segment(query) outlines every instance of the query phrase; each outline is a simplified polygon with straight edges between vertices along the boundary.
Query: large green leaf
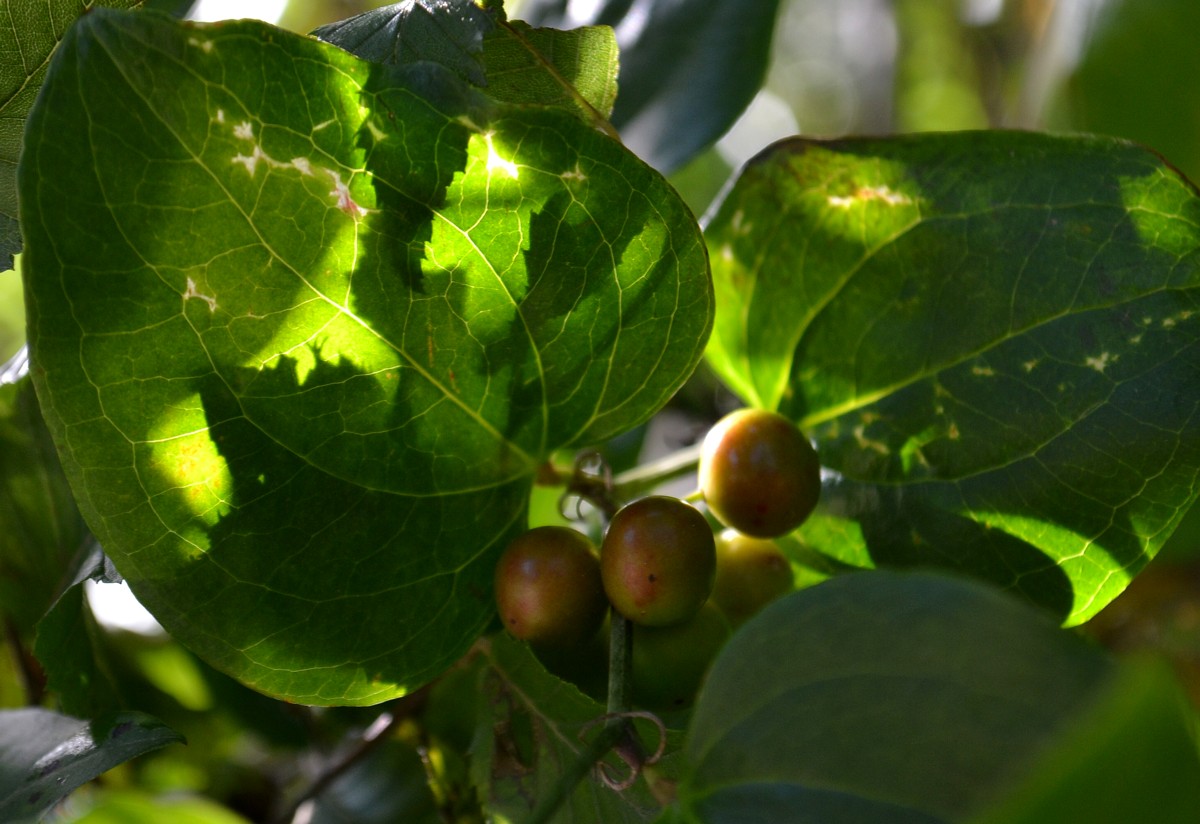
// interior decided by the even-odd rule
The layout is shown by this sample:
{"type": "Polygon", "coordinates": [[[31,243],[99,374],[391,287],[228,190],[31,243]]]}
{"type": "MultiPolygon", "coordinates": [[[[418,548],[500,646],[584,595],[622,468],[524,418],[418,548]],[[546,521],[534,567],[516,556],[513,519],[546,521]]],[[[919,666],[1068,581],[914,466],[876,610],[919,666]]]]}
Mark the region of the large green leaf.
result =
{"type": "Polygon", "coordinates": [[[45,75],[50,56],[70,24],[91,5],[130,8],[141,5],[140,0],[98,0],[92,3],[81,0],[6,0],[0,19],[0,272],[12,268],[12,257],[21,247],[18,219],[16,171],[25,120],[45,75]]]}
{"type": "Polygon", "coordinates": [[[618,96],[611,119],[627,145],[664,173],[677,169],[725,133],[758,92],[766,75],[779,0],[744,0],[735,3],[718,0],[602,0],[590,3],[571,3],[566,0],[528,0],[519,7],[520,16],[537,25],[568,29],[595,23],[614,27],[621,56],[618,96]]]}
{"type": "Polygon", "coordinates": [[[748,165],[707,229],[720,307],[708,358],[747,403],[780,410],[812,432],[829,475],[822,512],[802,530],[802,538],[840,559],[857,565],[932,564],[967,571],[1016,590],[1076,623],[1106,605],[1155,554],[1200,490],[1200,201],[1193,187],[1149,152],[1113,140],[1012,133],[963,133],[882,140],[787,141],[770,148],[748,165]]]}
{"type": "Polygon", "coordinates": [[[182,740],[180,736],[155,719],[140,713],[119,713],[88,722],[38,708],[0,711],[0,819],[11,824],[33,824],[70,792],[115,766],[144,753],[182,740]]]}
{"type": "Polygon", "coordinates": [[[744,626],[719,655],[698,700],[684,748],[687,763],[679,799],[697,820],[712,824],[747,821],[746,812],[778,824],[935,824],[965,820],[1025,778],[1030,761],[1088,711],[1111,679],[1113,667],[1104,654],[1049,621],[1046,615],[979,583],[940,576],[877,571],[840,576],[777,601],[744,626]]]}
{"type": "Polygon", "coordinates": [[[28,209],[26,279],[35,382],[85,517],[132,588],[168,630],[218,667],[271,694],[314,703],[376,702],[425,682],[466,649],[492,615],[491,576],[495,556],[521,525],[533,473],[553,449],[597,442],[650,417],[695,368],[711,321],[712,294],[700,231],[664,181],[630,153],[567,112],[494,105],[438,66],[389,67],[363,62],[332,46],[251,21],[187,26],[153,15],[95,11],[65,39],[31,119],[21,174],[23,208],[28,209]]]}

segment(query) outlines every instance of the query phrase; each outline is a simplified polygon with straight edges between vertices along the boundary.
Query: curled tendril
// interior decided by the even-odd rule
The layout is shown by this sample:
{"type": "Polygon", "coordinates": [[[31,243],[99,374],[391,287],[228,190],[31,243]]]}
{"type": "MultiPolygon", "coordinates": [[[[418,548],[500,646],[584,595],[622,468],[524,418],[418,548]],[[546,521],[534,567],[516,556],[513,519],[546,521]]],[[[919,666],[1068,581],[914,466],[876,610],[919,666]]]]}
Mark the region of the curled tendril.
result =
{"type": "Polygon", "coordinates": [[[630,721],[636,718],[650,721],[658,730],[658,743],[653,753],[647,756],[631,726],[626,726],[617,742],[613,745],[613,750],[629,769],[628,775],[619,779],[615,777],[611,766],[602,760],[596,762],[595,769],[601,781],[609,788],[615,791],[622,791],[632,787],[644,768],[656,764],[664,755],[667,739],[667,733],[664,723],[657,715],[644,711],[629,711],[617,713],[609,713],[591,720],[580,729],[579,736],[581,741],[588,730],[598,724],[614,720],[630,721]]]}
{"type": "Polygon", "coordinates": [[[584,502],[590,503],[610,519],[616,508],[613,496],[614,481],[611,468],[600,452],[592,449],[578,453],[574,461],[572,475],[558,502],[559,513],[564,519],[579,521],[585,518],[582,508],[584,502]],[[572,502],[574,510],[571,514],[572,502]]]}

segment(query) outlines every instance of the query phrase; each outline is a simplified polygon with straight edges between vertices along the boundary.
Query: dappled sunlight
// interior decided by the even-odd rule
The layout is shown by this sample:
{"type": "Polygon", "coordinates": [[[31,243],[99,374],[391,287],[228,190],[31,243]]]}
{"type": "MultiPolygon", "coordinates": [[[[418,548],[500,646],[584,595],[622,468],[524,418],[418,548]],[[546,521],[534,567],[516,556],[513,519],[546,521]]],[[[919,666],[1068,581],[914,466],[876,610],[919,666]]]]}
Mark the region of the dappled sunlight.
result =
{"type": "Polygon", "coordinates": [[[178,533],[188,544],[201,549],[208,549],[207,528],[213,526],[230,511],[233,500],[233,480],[227,463],[212,438],[198,393],[162,413],[149,428],[145,446],[150,452],[149,462],[157,477],[142,476],[142,482],[155,510],[168,528],[178,533]]]}

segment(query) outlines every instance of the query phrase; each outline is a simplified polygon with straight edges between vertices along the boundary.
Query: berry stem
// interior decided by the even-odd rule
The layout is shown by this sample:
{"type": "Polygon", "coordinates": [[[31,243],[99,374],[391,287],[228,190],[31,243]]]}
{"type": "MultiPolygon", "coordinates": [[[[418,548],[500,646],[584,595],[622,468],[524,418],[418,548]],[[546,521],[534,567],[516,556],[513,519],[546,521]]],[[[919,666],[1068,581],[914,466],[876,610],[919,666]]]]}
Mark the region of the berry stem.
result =
{"type": "Polygon", "coordinates": [[[698,464],[702,444],[698,443],[678,450],[651,462],[639,466],[617,475],[613,481],[613,496],[619,500],[628,501],[637,499],[652,491],[664,482],[686,475],[695,471],[698,464]]]}

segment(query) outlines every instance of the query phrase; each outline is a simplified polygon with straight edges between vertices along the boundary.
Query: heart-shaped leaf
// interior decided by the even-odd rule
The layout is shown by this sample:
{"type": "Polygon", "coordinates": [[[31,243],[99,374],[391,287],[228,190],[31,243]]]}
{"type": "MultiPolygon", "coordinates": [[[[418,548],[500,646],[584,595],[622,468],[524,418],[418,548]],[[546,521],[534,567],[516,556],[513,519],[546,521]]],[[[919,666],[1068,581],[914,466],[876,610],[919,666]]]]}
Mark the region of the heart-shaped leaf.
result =
{"type": "Polygon", "coordinates": [[[198,27],[157,16],[97,10],[68,33],[32,116],[21,171],[22,203],[29,215],[27,285],[35,382],[85,516],[129,584],[167,629],[214,664],[265,692],[315,704],[380,701],[428,680],[464,651],[491,616],[491,564],[523,519],[532,475],[552,450],[600,441],[649,417],[692,372],[706,338],[713,304],[705,253],[695,222],[664,181],[629,152],[567,112],[495,105],[437,65],[389,67],[363,62],[332,46],[249,21],[198,27]]]}
{"type": "Polygon", "coordinates": [[[1156,553],[1200,490],[1200,201],[1193,187],[1153,154],[1117,140],[996,132],[828,142],[793,140],[771,146],[746,168],[707,229],[720,309],[708,357],[715,368],[750,404],[777,409],[811,432],[830,475],[823,511],[804,528],[803,538],[849,564],[947,565],[1011,587],[1073,622],[1083,621],[1112,599],[1156,553]]]}

